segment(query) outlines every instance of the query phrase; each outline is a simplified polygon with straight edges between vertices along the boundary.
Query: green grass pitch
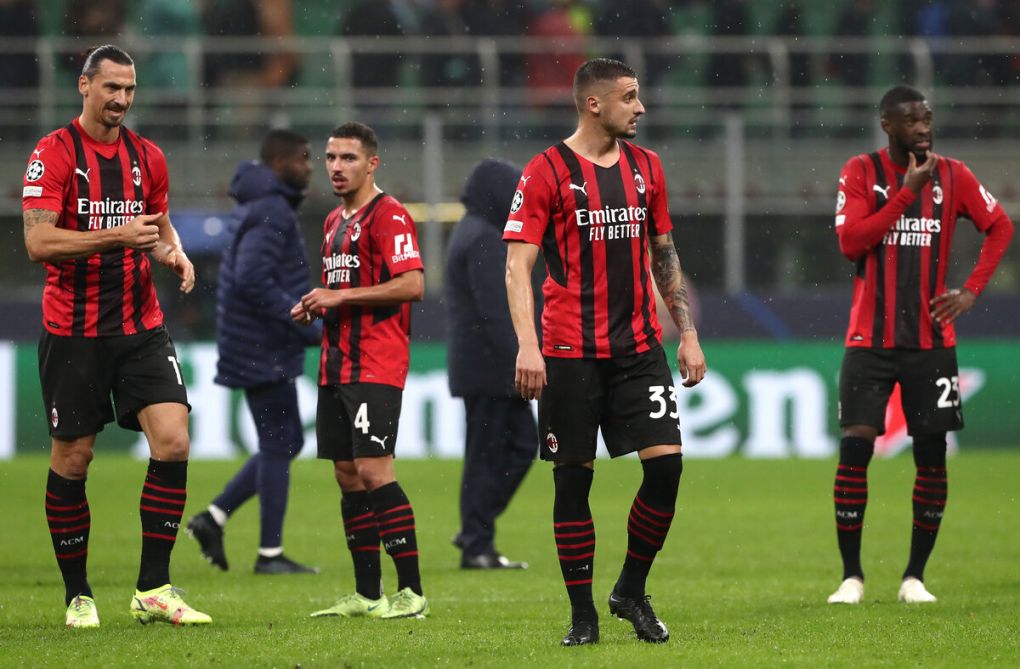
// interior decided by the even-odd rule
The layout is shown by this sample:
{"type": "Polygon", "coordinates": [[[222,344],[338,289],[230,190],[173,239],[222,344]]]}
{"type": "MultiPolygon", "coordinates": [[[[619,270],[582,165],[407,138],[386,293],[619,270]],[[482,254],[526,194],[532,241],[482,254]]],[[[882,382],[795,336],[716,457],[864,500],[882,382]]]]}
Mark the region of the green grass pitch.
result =
{"type": "MultiPolygon", "coordinates": [[[[532,563],[526,572],[498,573],[461,572],[450,539],[456,531],[460,462],[397,460],[398,474],[416,509],[425,588],[433,609],[430,619],[403,621],[308,619],[308,614],[353,588],[350,560],[339,531],[339,495],[327,463],[303,460],[295,464],[285,541],[288,554],[323,568],[319,576],[264,577],[252,575],[257,539],[257,501],[243,508],[228,525],[227,548],[232,570],[221,574],[200,558],[196,544],[181,532],[171,573],[191,604],[214,617],[208,629],[137,625],[128,615],[140,544],[137,503],[145,464],[119,456],[103,455],[101,444],[88,487],[93,520],[89,571],[103,623],[99,630],[64,629],[62,587],[45,526],[42,504],[47,462],[38,456],[0,463],[2,518],[0,556],[0,667],[330,667],[353,666],[400,667],[454,666],[701,667],[963,667],[1020,666],[1020,516],[1017,505],[1020,453],[999,451],[967,451],[950,461],[948,514],[925,580],[938,604],[906,606],[894,600],[908,550],[913,469],[909,455],[872,464],[864,548],[866,604],[835,608],[824,602],[841,577],[832,518],[833,461],[687,460],[675,526],[649,580],[649,591],[673,638],[659,647],[636,642],[629,624],[610,618],[605,603],[625,550],[625,519],[641,473],[633,459],[598,462],[592,498],[598,540],[595,593],[602,620],[601,644],[568,650],[558,646],[569,616],[551,536],[551,476],[547,464],[538,462],[499,525],[498,546],[511,557],[532,563]]],[[[237,467],[237,462],[195,462],[190,468],[188,517],[202,508],[237,467]]],[[[384,554],[384,578],[391,591],[394,581],[391,565],[384,554]]]]}

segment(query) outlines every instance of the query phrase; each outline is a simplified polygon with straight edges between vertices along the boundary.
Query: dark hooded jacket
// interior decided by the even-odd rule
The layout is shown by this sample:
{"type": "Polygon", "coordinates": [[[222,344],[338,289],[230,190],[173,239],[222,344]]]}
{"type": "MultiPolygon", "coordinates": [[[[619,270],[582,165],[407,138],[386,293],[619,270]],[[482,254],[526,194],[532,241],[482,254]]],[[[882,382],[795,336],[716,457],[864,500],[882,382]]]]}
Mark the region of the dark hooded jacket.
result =
{"type": "Polygon", "coordinates": [[[238,202],[227,222],[228,243],[222,254],[217,287],[217,343],[219,356],[215,382],[228,387],[243,388],[296,378],[303,372],[304,347],[318,343],[321,331],[319,325],[301,326],[291,321],[290,310],[309,289],[309,273],[303,237],[297,218],[297,209],[303,197],[301,192],[280,180],[269,166],[250,160],[239,165],[232,180],[229,194],[238,202]]]}
{"type": "MultiPolygon", "coordinates": [[[[449,383],[451,394],[457,396],[515,397],[517,393],[514,388],[515,365],[518,346],[509,310],[504,278],[507,250],[501,236],[522,169],[510,163],[487,158],[472,170],[461,197],[467,212],[454,229],[448,243],[445,283],[449,383]]],[[[540,305],[541,291],[536,289],[536,303],[540,305]]]]}

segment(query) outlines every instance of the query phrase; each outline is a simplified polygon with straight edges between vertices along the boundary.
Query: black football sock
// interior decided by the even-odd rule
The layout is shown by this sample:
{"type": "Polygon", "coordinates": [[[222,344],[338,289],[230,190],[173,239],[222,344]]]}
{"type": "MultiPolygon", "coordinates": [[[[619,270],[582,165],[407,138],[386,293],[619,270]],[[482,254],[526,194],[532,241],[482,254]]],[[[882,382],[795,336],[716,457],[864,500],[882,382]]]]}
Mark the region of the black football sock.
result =
{"type": "Polygon", "coordinates": [[[142,542],[141,561],[137,586],[139,591],[147,591],[170,583],[169,570],[170,557],[176,538],[186,502],[187,461],[168,462],[150,459],[140,501],[140,513],[142,529],[142,542]]]}
{"type": "Polygon", "coordinates": [[[419,567],[419,556],[416,537],[415,517],[409,500],[397,481],[395,481],[368,492],[374,512],[380,540],[385,550],[393,560],[398,580],[398,591],[408,587],[418,595],[423,595],[419,567]]]}
{"type": "Polygon", "coordinates": [[[867,469],[874,451],[874,443],[861,437],[843,437],[840,446],[840,457],[834,484],[835,517],[839,550],[841,555],[844,569],[843,580],[853,577],[864,580],[860,557],[863,522],[867,501],[867,469]]]}
{"type": "Polygon", "coordinates": [[[65,606],[75,597],[81,594],[92,598],[92,592],[87,580],[87,558],[90,527],[90,511],[85,491],[85,479],[75,480],[63,478],[51,469],[48,474],[45,499],[45,511],[54,551],[65,585],[65,606]]]}
{"type": "Polygon", "coordinates": [[[642,461],[644,478],[631,507],[627,528],[628,536],[628,546],[623,568],[614,590],[620,596],[631,598],[644,597],[646,580],[657,553],[662,547],[669,531],[673,518],[679,483],[683,467],[681,454],[677,453],[657,457],[642,461]]]}
{"type": "Polygon", "coordinates": [[[916,474],[913,492],[913,523],[909,561],[903,576],[916,578],[923,581],[925,567],[935,544],[947,501],[946,438],[945,433],[914,437],[913,452],[916,469],[916,474]]]}
{"type": "Polygon", "coordinates": [[[553,469],[555,492],[553,515],[554,538],[562,574],[572,609],[572,621],[598,621],[592,595],[592,582],[596,537],[588,499],[593,479],[593,470],[579,465],[560,465],[553,469]]]}
{"type": "Polygon", "coordinates": [[[380,538],[368,492],[364,491],[343,492],[341,507],[346,541],[352,557],[357,592],[368,599],[376,600],[381,597],[380,538]]]}

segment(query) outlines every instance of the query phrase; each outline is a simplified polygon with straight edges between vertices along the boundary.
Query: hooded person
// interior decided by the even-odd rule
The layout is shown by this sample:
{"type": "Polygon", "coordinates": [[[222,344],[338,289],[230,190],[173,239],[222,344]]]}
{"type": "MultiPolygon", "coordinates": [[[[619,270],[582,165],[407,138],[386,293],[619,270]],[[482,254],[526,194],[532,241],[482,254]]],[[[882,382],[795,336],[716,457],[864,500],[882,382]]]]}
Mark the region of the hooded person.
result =
{"type": "Polygon", "coordinates": [[[449,385],[452,396],[464,398],[466,413],[465,451],[460,500],[461,528],[453,543],[462,550],[461,569],[524,569],[528,564],[507,559],[494,548],[495,519],[505,510],[536,455],[538,439],[537,429],[530,402],[523,400],[513,385],[517,347],[504,282],[506,247],[501,237],[521,173],[521,168],[503,160],[487,159],[480,162],[469,175],[461,199],[467,212],[453,230],[448,244],[445,283],[449,385]]]}
{"type": "Polygon", "coordinates": [[[260,545],[254,569],[256,574],[316,573],[318,569],[297,563],[283,554],[282,533],[289,488],[290,462],[302,449],[304,429],[298,409],[295,379],[303,373],[306,346],[318,345],[321,334],[318,326],[307,328],[294,323],[290,316],[291,306],[309,290],[309,269],[297,213],[312,172],[308,139],[288,130],[271,130],[264,140],[259,161],[245,161],[238,166],[228,193],[238,202],[227,222],[228,243],[223,252],[218,277],[217,304],[217,384],[243,390],[258,433],[258,452],[254,453],[207,508],[189,520],[186,532],[198,541],[204,558],[224,571],[229,569],[222,538],[227,520],[243,503],[257,494],[260,504],[260,545]]]}

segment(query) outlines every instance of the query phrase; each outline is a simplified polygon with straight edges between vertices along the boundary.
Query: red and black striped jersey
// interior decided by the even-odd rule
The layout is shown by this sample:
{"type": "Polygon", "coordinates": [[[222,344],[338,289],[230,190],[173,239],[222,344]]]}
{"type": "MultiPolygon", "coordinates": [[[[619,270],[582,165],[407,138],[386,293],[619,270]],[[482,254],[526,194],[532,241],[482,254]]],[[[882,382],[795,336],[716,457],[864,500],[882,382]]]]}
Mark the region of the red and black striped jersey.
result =
{"type": "MultiPolygon", "coordinates": [[[[330,290],[382,284],[405,272],[423,269],[414,222],[405,208],[392,196],[381,193],[350,218],[343,217],[343,206],[336,208],[325,218],[322,248],[322,284],[330,290]]],[[[409,364],[410,303],[378,307],[345,305],[327,310],[323,317],[323,332],[319,372],[319,385],[358,383],[379,383],[404,388],[409,364]]]]}
{"type": "MultiPolygon", "coordinates": [[[[122,126],[117,142],[105,144],[92,139],[76,120],[42,138],[30,158],[23,182],[23,210],[40,209],[58,212],[57,227],[85,232],[114,228],[126,224],[139,215],[168,211],[168,176],[165,156],[155,144],[122,126]]],[[[121,247],[77,259],[45,264],[46,278],[42,304],[44,327],[55,335],[91,337],[134,334],[162,325],[163,317],[153,284],[150,261],[144,252],[121,247]]]]}
{"type": "Polygon", "coordinates": [[[648,237],[667,233],[672,229],[665,179],[659,157],[654,152],[621,140],[619,161],[611,167],[601,167],[574,152],[562,142],[538,155],[526,166],[513,200],[502,238],[506,241],[522,241],[542,247],[548,275],[543,285],[544,306],[542,318],[544,356],[576,358],[604,358],[633,355],[660,346],[661,336],[649,268],[648,237]]]}
{"type": "Polygon", "coordinates": [[[955,346],[954,324],[935,322],[931,315],[930,299],[946,291],[946,274],[950,260],[951,243],[959,215],[968,218],[988,236],[980,258],[964,287],[979,295],[988,282],[1008,244],[1013,226],[996,199],[983,187],[963,162],[941,155],[931,179],[918,195],[902,185],[906,170],[892,162],[887,149],[852,157],[842,169],[837,197],[835,228],[843,254],[856,263],[851,313],[845,343],[849,347],[928,349],[955,346]]]}

